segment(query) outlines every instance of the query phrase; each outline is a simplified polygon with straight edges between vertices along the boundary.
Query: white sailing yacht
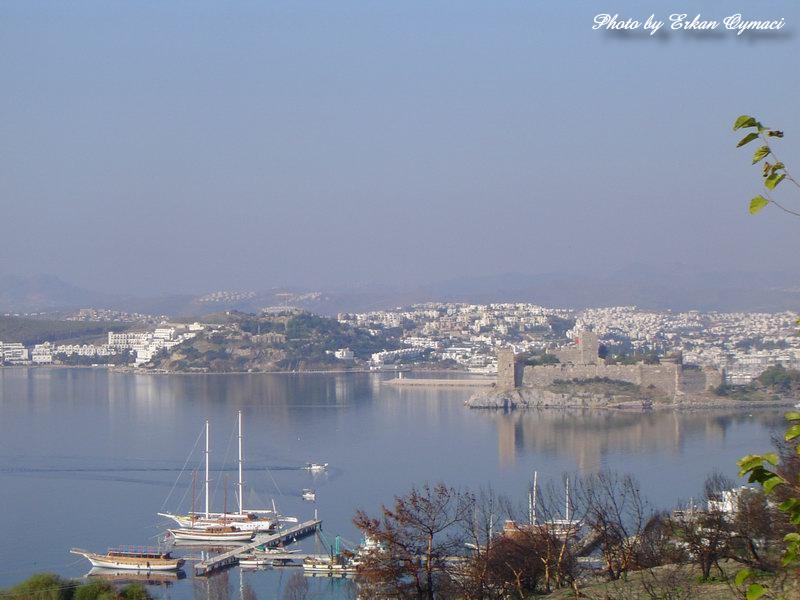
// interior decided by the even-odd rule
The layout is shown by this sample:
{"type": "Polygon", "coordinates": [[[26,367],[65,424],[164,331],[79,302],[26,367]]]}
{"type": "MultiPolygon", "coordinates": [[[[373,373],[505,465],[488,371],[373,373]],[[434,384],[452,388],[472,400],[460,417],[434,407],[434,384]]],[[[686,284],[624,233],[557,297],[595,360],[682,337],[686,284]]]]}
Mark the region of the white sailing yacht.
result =
{"type": "Polygon", "coordinates": [[[227,526],[233,527],[242,532],[257,532],[272,531],[279,523],[284,522],[297,523],[298,519],[294,517],[286,517],[279,515],[273,503],[272,509],[245,509],[243,505],[244,488],[243,471],[243,440],[242,411],[238,410],[238,509],[237,513],[217,512],[211,512],[209,508],[209,423],[207,419],[205,426],[205,513],[196,513],[193,507],[190,513],[183,515],[159,512],[158,515],[168,518],[176,522],[180,528],[197,530],[227,526]]]}
{"type": "Polygon", "coordinates": [[[227,512],[227,497],[222,518],[212,517],[209,508],[209,476],[210,472],[209,457],[209,423],[206,419],[205,428],[205,515],[199,518],[194,509],[195,492],[193,479],[192,494],[192,510],[189,516],[189,523],[187,528],[175,529],[168,529],[168,533],[172,535],[178,541],[194,541],[220,543],[233,542],[245,542],[251,540],[256,532],[252,530],[244,530],[228,522],[225,516],[227,512]]]}

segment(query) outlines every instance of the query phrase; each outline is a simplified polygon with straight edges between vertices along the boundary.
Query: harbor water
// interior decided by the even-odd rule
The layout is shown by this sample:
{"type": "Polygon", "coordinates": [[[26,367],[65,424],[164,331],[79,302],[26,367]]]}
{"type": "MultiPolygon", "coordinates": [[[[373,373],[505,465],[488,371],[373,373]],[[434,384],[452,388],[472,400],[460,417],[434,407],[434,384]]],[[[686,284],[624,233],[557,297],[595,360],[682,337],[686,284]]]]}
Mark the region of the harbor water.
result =
{"type": "MultiPolygon", "coordinates": [[[[202,463],[201,431],[207,418],[211,428],[211,500],[214,511],[223,509],[225,479],[229,479],[228,508],[236,508],[236,411],[244,411],[245,507],[269,507],[274,499],[281,513],[307,520],[317,511],[323,522],[322,536],[302,542],[307,551],[323,552],[338,534],[348,544],[361,539],[350,521],[358,507],[374,513],[415,484],[443,481],[451,486],[475,488],[491,485],[495,491],[523,503],[533,469],[545,480],[607,468],[636,476],[653,505],[666,508],[701,493],[705,476],[716,469],[733,478],[738,456],[766,450],[782,424],[781,410],[672,412],[558,411],[499,412],[466,409],[462,403],[475,390],[468,387],[380,385],[386,375],[350,374],[157,375],[110,372],[104,369],[0,368],[0,504],[4,512],[0,527],[0,588],[9,586],[36,572],[47,571],[78,578],[88,574],[89,562],[68,553],[75,546],[99,552],[120,544],[155,545],[169,524],[155,513],[191,509],[192,471],[202,463]],[[303,468],[306,462],[330,463],[327,471],[315,474],[303,468]],[[314,503],[300,498],[304,488],[316,490],[314,503]]],[[[296,568],[242,573],[235,567],[209,578],[193,578],[190,562],[184,579],[162,581],[150,588],[156,598],[280,598],[296,568]]],[[[353,583],[316,577],[308,582],[314,598],[353,598],[353,583]]],[[[189,549],[188,558],[199,556],[200,549],[189,549]]]]}

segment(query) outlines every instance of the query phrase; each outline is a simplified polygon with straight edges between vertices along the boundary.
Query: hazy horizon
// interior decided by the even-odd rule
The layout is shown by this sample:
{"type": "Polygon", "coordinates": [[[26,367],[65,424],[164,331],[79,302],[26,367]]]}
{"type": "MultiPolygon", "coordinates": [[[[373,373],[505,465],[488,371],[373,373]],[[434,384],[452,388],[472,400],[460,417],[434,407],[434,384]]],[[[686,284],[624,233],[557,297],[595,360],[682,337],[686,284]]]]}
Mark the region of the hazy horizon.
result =
{"type": "Polygon", "coordinates": [[[792,76],[800,31],[800,11],[794,2],[746,3],[575,2],[568,7],[534,2],[301,2],[41,2],[10,1],[0,5],[0,131],[3,139],[0,166],[0,274],[50,273],[85,289],[145,295],[218,289],[323,288],[361,285],[406,287],[496,273],[611,272],[629,265],[689,265],[701,272],[793,269],[800,249],[797,220],[770,209],[755,217],[747,215],[747,200],[760,191],[759,170],[750,166],[749,152],[737,150],[730,123],[740,113],[751,113],[787,133],[778,145],[789,170],[800,163],[800,118],[795,107],[800,80],[792,76]],[[658,40],[591,31],[592,15],[602,11],[645,19],[651,13],[684,12],[718,18],[738,11],[751,18],[786,18],[788,26],[781,34],[703,36],[672,32],[658,40]]]}

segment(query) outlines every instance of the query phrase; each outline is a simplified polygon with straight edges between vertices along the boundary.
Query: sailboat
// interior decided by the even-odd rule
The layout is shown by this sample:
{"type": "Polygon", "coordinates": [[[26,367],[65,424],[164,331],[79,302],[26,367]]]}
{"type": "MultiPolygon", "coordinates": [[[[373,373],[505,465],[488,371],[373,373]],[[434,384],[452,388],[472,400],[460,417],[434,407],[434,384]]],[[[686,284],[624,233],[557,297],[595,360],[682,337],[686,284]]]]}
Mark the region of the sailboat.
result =
{"type": "Polygon", "coordinates": [[[173,558],[170,553],[154,549],[138,547],[131,547],[119,549],[110,549],[105,555],[76,548],[69,550],[73,554],[82,555],[90,561],[93,567],[147,572],[152,571],[177,571],[184,564],[184,560],[179,558],[173,558]]]}
{"type": "MultiPolygon", "coordinates": [[[[210,472],[209,455],[209,423],[206,419],[205,429],[205,515],[202,519],[198,518],[194,506],[196,496],[195,492],[196,472],[193,479],[192,494],[192,511],[189,517],[189,528],[173,529],[168,529],[168,533],[172,535],[176,540],[187,541],[196,541],[222,543],[229,542],[243,542],[250,541],[254,536],[254,530],[244,531],[223,521],[212,519],[209,509],[209,476],[210,472]],[[203,526],[195,528],[195,524],[203,522],[203,526]]],[[[227,506],[227,485],[226,487],[226,502],[227,506]]]]}
{"type": "Polygon", "coordinates": [[[176,522],[180,528],[204,529],[228,525],[232,526],[241,531],[264,532],[273,530],[282,522],[295,523],[299,520],[294,517],[286,517],[279,515],[273,503],[272,509],[245,509],[243,505],[244,490],[243,469],[244,460],[243,455],[243,440],[242,411],[238,410],[238,512],[230,514],[213,512],[209,511],[208,498],[209,472],[208,462],[209,456],[209,422],[205,423],[206,437],[205,457],[206,461],[206,504],[204,513],[198,513],[193,510],[189,514],[183,515],[159,512],[158,515],[168,518],[176,522]]]}
{"type": "Polygon", "coordinates": [[[244,531],[237,528],[236,526],[228,524],[225,516],[227,513],[227,477],[225,483],[225,497],[222,521],[220,525],[216,526],[209,526],[197,529],[191,528],[168,530],[171,535],[177,540],[186,541],[195,541],[221,543],[232,542],[246,542],[252,540],[255,534],[255,531],[244,531]]]}
{"type": "MultiPolygon", "coordinates": [[[[563,519],[554,519],[544,522],[543,526],[552,532],[556,537],[565,538],[576,535],[578,531],[582,526],[581,520],[571,518],[570,485],[569,477],[567,477],[565,483],[565,510],[563,519]]],[[[534,482],[532,498],[532,519],[531,524],[536,526],[536,479],[537,473],[534,471],[534,482]]]]}
{"type": "Polygon", "coordinates": [[[570,501],[570,484],[568,476],[565,483],[565,510],[563,519],[553,519],[540,521],[537,516],[537,487],[538,471],[533,472],[533,484],[528,496],[528,524],[521,524],[509,519],[504,525],[504,533],[511,534],[520,530],[539,531],[547,533],[563,539],[577,535],[583,524],[581,520],[572,518],[572,505],[570,501]]]}

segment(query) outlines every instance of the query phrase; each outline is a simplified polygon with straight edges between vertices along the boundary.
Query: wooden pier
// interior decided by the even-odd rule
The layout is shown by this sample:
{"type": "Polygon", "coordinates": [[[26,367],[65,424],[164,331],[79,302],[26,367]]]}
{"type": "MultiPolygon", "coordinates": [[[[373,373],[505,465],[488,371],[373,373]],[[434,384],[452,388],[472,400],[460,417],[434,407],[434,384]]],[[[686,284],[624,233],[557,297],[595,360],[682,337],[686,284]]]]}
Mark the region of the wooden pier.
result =
{"type": "Polygon", "coordinates": [[[282,542],[295,540],[315,533],[321,523],[321,519],[313,519],[275,533],[267,533],[257,534],[253,541],[235,548],[231,550],[214,556],[195,564],[195,576],[209,575],[212,571],[237,564],[239,555],[261,546],[272,547],[282,542]]]}

